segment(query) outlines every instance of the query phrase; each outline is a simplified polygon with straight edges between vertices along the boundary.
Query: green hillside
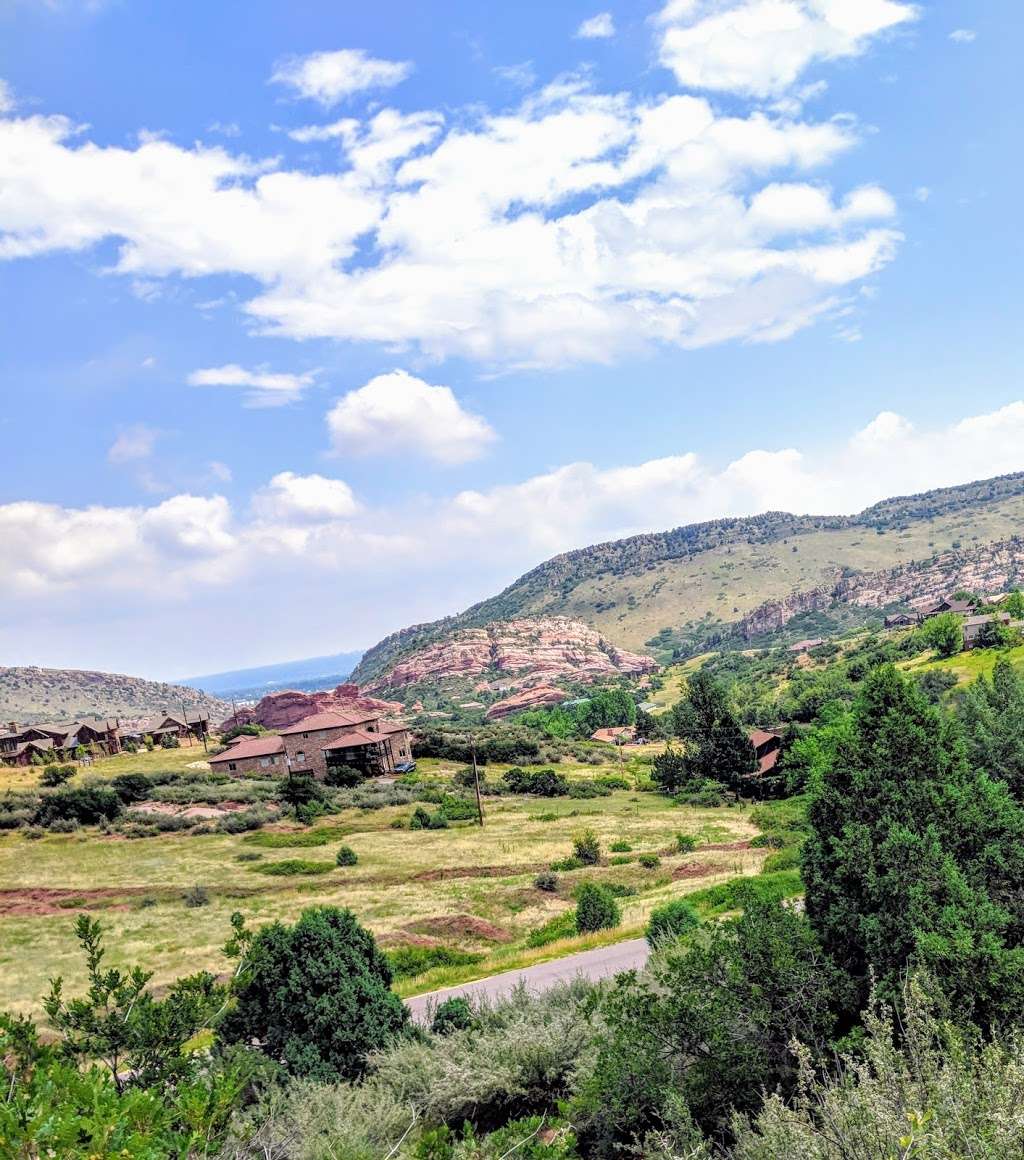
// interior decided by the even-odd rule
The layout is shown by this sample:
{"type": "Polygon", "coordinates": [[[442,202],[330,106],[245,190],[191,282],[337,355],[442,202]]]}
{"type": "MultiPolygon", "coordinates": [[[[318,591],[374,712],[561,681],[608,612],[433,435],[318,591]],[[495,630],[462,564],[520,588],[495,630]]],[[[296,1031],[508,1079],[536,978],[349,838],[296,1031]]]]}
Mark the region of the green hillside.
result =
{"type": "Polygon", "coordinates": [[[743,518],[712,521],[605,543],[559,555],[533,569],[496,596],[480,602],[459,615],[402,630],[367,651],[352,678],[364,684],[389,669],[398,658],[454,630],[521,615],[564,614],[580,618],[623,648],[665,654],[658,644],[683,631],[733,623],[764,602],[830,582],[843,570],[871,571],[926,558],[946,549],[974,547],[1016,535],[1024,522],[1024,472],[883,501],[854,516],[799,516],[778,512],[743,518]]]}

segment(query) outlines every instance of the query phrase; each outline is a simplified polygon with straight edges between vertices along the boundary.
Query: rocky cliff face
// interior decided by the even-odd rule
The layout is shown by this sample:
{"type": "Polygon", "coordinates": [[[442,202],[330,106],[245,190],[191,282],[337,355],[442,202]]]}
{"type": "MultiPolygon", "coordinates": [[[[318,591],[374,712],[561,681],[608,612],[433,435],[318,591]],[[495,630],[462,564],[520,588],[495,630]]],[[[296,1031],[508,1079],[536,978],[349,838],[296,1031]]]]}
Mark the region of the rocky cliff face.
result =
{"type": "Polygon", "coordinates": [[[486,720],[498,720],[523,710],[554,706],[567,699],[568,695],[565,691],[542,683],[520,691],[493,703],[486,712],[486,720]]]}
{"type": "MultiPolygon", "coordinates": [[[[337,686],[334,690],[309,693],[291,690],[272,693],[262,698],[255,707],[238,709],[237,724],[258,724],[269,730],[285,728],[315,713],[334,710],[348,712],[359,711],[376,712],[384,716],[401,713],[405,708],[402,704],[363,695],[357,685],[349,683],[337,686]]],[[[230,728],[237,723],[233,714],[223,722],[222,728],[230,728]]]]}
{"type": "Polygon", "coordinates": [[[748,639],[781,629],[797,615],[826,609],[835,604],[852,604],[869,608],[882,608],[897,604],[906,605],[935,600],[961,589],[980,594],[997,592],[1018,584],[1024,576],[1024,540],[1012,539],[968,549],[943,552],[929,559],[878,571],[843,575],[838,573],[834,583],[795,593],[784,599],[763,603],[737,625],[739,634],[748,639]]]}
{"type": "Polygon", "coordinates": [[[580,621],[563,617],[522,618],[488,624],[482,628],[461,629],[412,653],[367,686],[369,692],[396,690],[419,683],[435,683],[454,678],[481,678],[474,687],[480,691],[513,691],[562,678],[581,682],[627,674],[642,674],[658,667],[652,658],[618,649],[603,636],[580,621]]]}

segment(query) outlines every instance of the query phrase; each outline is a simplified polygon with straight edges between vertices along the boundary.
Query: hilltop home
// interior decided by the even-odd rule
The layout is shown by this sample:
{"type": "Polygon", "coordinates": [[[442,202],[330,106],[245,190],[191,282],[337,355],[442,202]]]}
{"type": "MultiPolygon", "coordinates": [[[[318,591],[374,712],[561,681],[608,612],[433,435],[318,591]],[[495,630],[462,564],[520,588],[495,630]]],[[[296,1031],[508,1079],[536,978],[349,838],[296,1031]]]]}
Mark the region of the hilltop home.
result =
{"type": "Polygon", "coordinates": [[[754,729],[747,734],[754,749],[758,762],[758,770],[751,776],[761,776],[773,771],[781,755],[782,737],[780,733],[758,729],[754,729]]]}
{"type": "Polygon", "coordinates": [[[968,617],[963,622],[963,648],[968,650],[977,646],[984,633],[987,626],[994,621],[1005,627],[1011,627],[1019,628],[1022,622],[1012,620],[1008,612],[973,615],[968,617]]]}
{"type": "Polygon", "coordinates": [[[366,777],[394,772],[396,764],[411,757],[411,743],[407,727],[402,724],[383,722],[378,712],[327,711],[314,714],[280,730],[276,735],[240,739],[209,761],[214,770],[236,774],[264,771],[271,775],[288,773],[307,774],[323,780],[331,769],[345,766],[357,769],[366,777]]]}
{"type": "Polygon", "coordinates": [[[43,724],[20,727],[14,722],[10,722],[6,731],[0,732],[0,761],[27,766],[36,757],[51,761],[70,760],[80,749],[91,755],[112,755],[121,751],[119,723],[112,719],[87,719],[64,724],[43,724]]]}
{"type": "Polygon", "coordinates": [[[634,742],[636,731],[634,726],[622,726],[620,727],[611,727],[599,728],[591,734],[591,741],[622,745],[634,742]]]}

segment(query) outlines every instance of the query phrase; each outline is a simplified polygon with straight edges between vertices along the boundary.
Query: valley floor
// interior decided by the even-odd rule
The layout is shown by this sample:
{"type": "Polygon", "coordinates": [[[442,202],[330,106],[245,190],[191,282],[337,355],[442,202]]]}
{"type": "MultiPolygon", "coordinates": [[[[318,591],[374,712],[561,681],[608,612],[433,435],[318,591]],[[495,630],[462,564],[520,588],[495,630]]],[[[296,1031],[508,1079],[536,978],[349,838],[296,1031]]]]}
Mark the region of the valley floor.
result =
{"type": "MultiPolygon", "coordinates": [[[[769,850],[748,845],[757,832],[743,807],[704,809],[675,806],[657,794],[619,790],[594,800],[485,797],[486,826],[458,822],[445,830],[395,829],[391,823],[412,813],[413,805],[367,811],[351,809],[320,820],[311,832],[283,822],[250,834],[164,835],[135,839],[88,830],[29,839],[22,830],[0,834],[0,1007],[37,1015],[50,977],[64,974],[71,995],[83,985],[82,961],[72,933],[75,914],[86,910],[106,927],[109,966],[137,962],[154,971],[155,986],[200,969],[223,972],[228,966],[221,949],[228,936],[230,915],[238,909],[256,923],[294,919],[304,907],[320,903],[348,906],[386,947],[442,945],[481,956],[476,962],[438,968],[397,982],[399,993],[407,996],[522,967],[572,952],[639,936],[653,906],[728,878],[757,873],[769,850]],[[621,928],[529,947],[528,934],[573,906],[572,889],[584,877],[624,887],[621,928]],[[600,866],[559,874],[557,893],[537,889],[533,879],[553,861],[571,854],[573,834],[586,827],[596,831],[605,855],[600,866]],[[329,864],[329,870],[313,877],[276,877],[264,872],[268,864],[294,858],[329,864]],[[359,854],[357,866],[337,869],[334,856],[343,842],[359,854]],[[631,845],[630,861],[610,864],[609,846],[619,840],[631,845]],[[687,855],[674,854],[676,833],[693,835],[699,847],[687,855]],[[195,885],[205,888],[207,904],[189,907],[183,897],[195,885]],[[635,859],[642,853],[660,853],[659,865],[645,870],[635,859]]],[[[203,755],[194,748],[113,759],[94,769],[105,777],[129,770],[186,769],[203,755]]],[[[446,782],[458,767],[450,762],[421,761],[421,774],[446,782]]],[[[575,779],[609,773],[609,767],[560,766],[575,779]]],[[[2,772],[0,788],[38,775],[2,772]]],[[[491,767],[494,780],[504,767],[491,767]]]]}

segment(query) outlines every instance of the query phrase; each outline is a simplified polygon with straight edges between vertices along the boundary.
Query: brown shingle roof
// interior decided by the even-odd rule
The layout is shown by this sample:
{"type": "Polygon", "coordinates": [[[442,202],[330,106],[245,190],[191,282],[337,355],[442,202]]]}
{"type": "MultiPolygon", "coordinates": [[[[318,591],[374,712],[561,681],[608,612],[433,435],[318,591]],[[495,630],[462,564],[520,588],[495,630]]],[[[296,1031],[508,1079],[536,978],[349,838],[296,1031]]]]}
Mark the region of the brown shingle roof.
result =
{"type": "Polygon", "coordinates": [[[327,744],[323,747],[325,751],[334,749],[359,747],[371,744],[380,744],[386,737],[379,733],[372,733],[357,729],[353,729],[329,740],[327,744]]]}
{"type": "Polygon", "coordinates": [[[374,721],[380,715],[375,713],[351,713],[332,710],[313,714],[291,725],[279,730],[280,734],[285,735],[354,726],[370,721],[374,721]]]}
{"type": "Polygon", "coordinates": [[[230,746],[226,751],[209,759],[210,765],[249,758],[253,758],[283,753],[285,749],[282,737],[275,735],[268,736],[247,737],[230,746]]]}
{"type": "Polygon", "coordinates": [[[753,746],[757,748],[769,741],[776,740],[781,740],[781,734],[775,732],[758,729],[749,730],[748,736],[753,746]]]}

